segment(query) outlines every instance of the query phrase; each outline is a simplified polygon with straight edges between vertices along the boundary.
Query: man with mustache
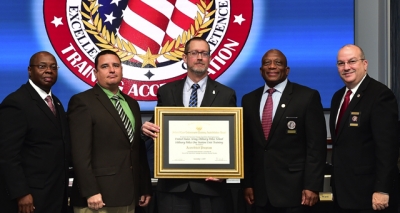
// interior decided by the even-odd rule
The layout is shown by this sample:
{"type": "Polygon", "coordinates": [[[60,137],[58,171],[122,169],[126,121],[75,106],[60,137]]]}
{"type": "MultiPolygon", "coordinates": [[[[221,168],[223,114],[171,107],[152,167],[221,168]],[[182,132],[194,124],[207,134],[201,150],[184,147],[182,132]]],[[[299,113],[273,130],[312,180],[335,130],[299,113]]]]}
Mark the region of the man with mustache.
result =
{"type": "Polygon", "coordinates": [[[67,213],[67,204],[68,168],[70,164],[70,137],[66,114],[60,101],[52,92],[52,87],[56,83],[58,75],[58,68],[56,59],[50,52],[42,51],[34,54],[30,59],[28,69],[29,81],[5,98],[0,106],[0,175],[0,211],[10,213],[45,213],[52,212],[67,213]]]}
{"type": "Polygon", "coordinates": [[[72,157],[75,176],[72,189],[71,204],[74,208],[74,213],[89,213],[94,212],[115,213],[119,212],[134,213],[136,206],[147,206],[151,197],[151,182],[144,143],[140,136],[141,116],[138,102],[119,90],[119,86],[123,77],[121,60],[116,53],[110,50],[104,50],[96,56],[94,73],[98,83],[88,90],[73,96],[69,102],[68,113],[71,135],[72,157]]]}
{"type": "Polygon", "coordinates": [[[301,213],[305,212],[304,206],[313,206],[319,199],[319,192],[323,190],[324,170],[326,159],[326,139],[327,135],[324,115],[319,92],[309,88],[292,82],[287,79],[290,69],[285,55],[280,50],[272,49],[264,54],[261,61],[260,73],[265,82],[263,86],[243,96],[242,100],[244,127],[244,163],[245,175],[242,184],[245,199],[248,204],[252,205],[255,213],[271,212],[276,213],[301,213]]]}
{"type": "MultiPolygon", "coordinates": [[[[169,83],[159,88],[157,96],[158,100],[157,106],[180,106],[191,107],[190,97],[193,92],[197,92],[197,103],[194,107],[236,107],[236,96],[235,91],[209,78],[207,70],[210,62],[210,48],[208,42],[204,39],[199,37],[195,37],[186,42],[183,59],[187,66],[187,77],[181,80],[169,83]]],[[[157,203],[159,213],[223,213],[227,212],[227,206],[225,200],[227,190],[225,181],[211,177],[206,179],[159,179],[157,186],[157,203]]],[[[143,134],[154,139],[159,131],[159,127],[151,122],[145,122],[142,127],[143,134]]]]}
{"type": "Polygon", "coordinates": [[[398,170],[396,165],[399,152],[398,134],[397,130],[398,110],[396,98],[391,90],[381,83],[369,77],[367,73],[368,62],[365,58],[364,52],[360,47],[351,44],[343,46],[339,51],[337,57],[338,74],[346,85],[334,94],[331,102],[330,125],[333,147],[332,162],[333,166],[332,185],[334,201],[334,213],[371,213],[378,209],[382,212],[397,212],[397,202],[396,198],[397,188],[397,178],[398,170]]]}

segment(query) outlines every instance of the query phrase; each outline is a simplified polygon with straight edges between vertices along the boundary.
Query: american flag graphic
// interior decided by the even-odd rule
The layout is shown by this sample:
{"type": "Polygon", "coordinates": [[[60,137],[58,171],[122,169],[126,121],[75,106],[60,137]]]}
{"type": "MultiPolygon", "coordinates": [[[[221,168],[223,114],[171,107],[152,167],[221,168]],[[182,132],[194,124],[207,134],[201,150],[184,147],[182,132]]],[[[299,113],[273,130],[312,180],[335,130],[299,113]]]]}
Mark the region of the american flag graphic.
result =
{"type": "MultiPolygon", "coordinates": [[[[98,0],[98,4],[101,5],[98,10],[101,18],[109,31],[132,43],[136,47],[138,52],[145,52],[149,49],[152,54],[157,54],[166,42],[171,41],[175,39],[194,24],[194,19],[199,11],[197,4],[201,5],[201,0],[98,0]]],[[[204,3],[209,4],[211,0],[203,0],[204,3]]]]}

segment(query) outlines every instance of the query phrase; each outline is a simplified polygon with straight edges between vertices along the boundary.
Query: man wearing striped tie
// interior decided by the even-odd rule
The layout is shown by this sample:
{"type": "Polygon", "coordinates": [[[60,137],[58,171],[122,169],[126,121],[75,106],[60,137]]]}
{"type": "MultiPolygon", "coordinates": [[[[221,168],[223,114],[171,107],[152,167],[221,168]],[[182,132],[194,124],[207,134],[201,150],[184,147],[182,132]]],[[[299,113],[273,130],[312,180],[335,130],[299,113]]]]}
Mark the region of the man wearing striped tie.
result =
{"type": "Polygon", "coordinates": [[[110,213],[120,212],[127,213],[135,213],[135,206],[145,206],[149,203],[151,196],[151,182],[144,143],[141,139],[140,134],[141,116],[138,102],[120,91],[118,87],[122,79],[122,68],[121,61],[117,54],[112,51],[106,50],[99,53],[95,59],[95,69],[94,73],[98,82],[93,88],[72,97],[69,103],[68,111],[71,133],[71,142],[75,177],[71,199],[71,203],[74,207],[74,212],[97,212],[100,208],[103,212],[110,213]]]}
{"type": "MultiPolygon", "coordinates": [[[[187,77],[181,80],[169,83],[159,88],[157,96],[158,100],[157,106],[212,107],[236,107],[236,96],[235,91],[209,78],[207,70],[210,62],[210,49],[209,45],[205,39],[198,37],[194,37],[186,43],[183,58],[184,62],[187,64],[187,77]]],[[[226,181],[210,177],[206,179],[159,179],[157,186],[157,203],[159,213],[219,213],[230,212],[227,208],[225,200],[226,196],[226,181]]],[[[159,127],[151,122],[145,122],[142,127],[143,134],[149,137],[156,138],[159,131],[159,127]]]]}

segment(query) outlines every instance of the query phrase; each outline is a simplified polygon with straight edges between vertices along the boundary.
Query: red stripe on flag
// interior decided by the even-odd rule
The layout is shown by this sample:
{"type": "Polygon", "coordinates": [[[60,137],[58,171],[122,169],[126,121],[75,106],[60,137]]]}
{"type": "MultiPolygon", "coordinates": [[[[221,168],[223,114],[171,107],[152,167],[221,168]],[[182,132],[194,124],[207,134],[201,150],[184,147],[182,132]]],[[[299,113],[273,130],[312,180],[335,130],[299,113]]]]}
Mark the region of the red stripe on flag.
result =
{"type": "Polygon", "coordinates": [[[177,0],[166,0],[169,2],[173,5],[175,5],[176,1],[177,0]]]}
{"type": "Polygon", "coordinates": [[[129,41],[130,41],[135,45],[146,51],[147,51],[147,48],[150,48],[151,53],[154,54],[158,53],[159,49],[160,49],[160,45],[156,42],[142,33],[128,25],[123,19],[120,27],[119,32],[123,37],[129,41]]]}
{"type": "Polygon", "coordinates": [[[169,21],[169,19],[163,14],[146,4],[139,0],[134,1],[130,0],[128,4],[129,9],[130,9],[134,12],[140,16],[158,27],[165,32],[167,28],[169,21]]]}
{"type": "MultiPolygon", "coordinates": [[[[174,10],[171,16],[171,21],[175,23],[176,25],[185,30],[187,30],[189,29],[191,24],[194,24],[194,20],[193,22],[194,17],[189,17],[185,14],[180,11],[176,8],[174,8],[174,10]]],[[[193,14],[194,16],[196,15],[194,14],[193,14]]]]}

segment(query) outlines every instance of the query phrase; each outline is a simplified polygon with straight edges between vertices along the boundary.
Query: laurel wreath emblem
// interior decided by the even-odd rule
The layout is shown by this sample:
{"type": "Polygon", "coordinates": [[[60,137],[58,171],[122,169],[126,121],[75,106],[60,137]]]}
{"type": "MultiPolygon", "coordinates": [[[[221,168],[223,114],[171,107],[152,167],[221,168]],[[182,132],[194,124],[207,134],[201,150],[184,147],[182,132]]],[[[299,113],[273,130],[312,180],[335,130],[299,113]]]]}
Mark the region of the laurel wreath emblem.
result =
{"type": "MultiPolygon", "coordinates": [[[[102,50],[111,50],[117,53],[121,60],[122,61],[126,61],[131,59],[135,56],[138,55],[135,47],[131,42],[121,39],[112,32],[110,33],[104,24],[98,11],[100,5],[96,3],[96,0],[89,0],[90,6],[83,2],[82,3],[84,11],[80,11],[81,15],[87,20],[81,19],[85,26],[85,31],[95,37],[97,41],[96,45],[102,50]]],[[[154,55],[161,55],[169,60],[180,61],[184,52],[184,46],[188,40],[194,37],[200,37],[205,33],[211,30],[210,26],[213,22],[215,18],[209,18],[214,14],[216,10],[209,11],[215,1],[213,0],[208,4],[201,0],[201,4],[197,4],[198,9],[200,10],[195,17],[193,23],[188,30],[184,31],[175,39],[171,41],[167,41],[163,46],[160,52],[154,55]]]]}

